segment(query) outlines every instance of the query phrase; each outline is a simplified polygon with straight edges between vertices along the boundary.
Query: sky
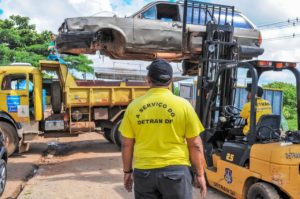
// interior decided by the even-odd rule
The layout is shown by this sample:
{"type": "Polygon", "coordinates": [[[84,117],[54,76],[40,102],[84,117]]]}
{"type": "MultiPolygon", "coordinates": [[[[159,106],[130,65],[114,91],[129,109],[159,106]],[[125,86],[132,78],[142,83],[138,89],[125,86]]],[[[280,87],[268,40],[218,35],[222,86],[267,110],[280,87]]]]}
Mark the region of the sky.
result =
{"type": "MultiPolygon", "coordinates": [[[[17,14],[30,17],[32,23],[36,24],[38,31],[49,30],[56,32],[58,28],[66,17],[72,17],[98,15],[111,15],[115,14],[121,17],[131,15],[152,0],[0,0],[0,18],[5,18],[13,14],[17,14]]],[[[233,5],[246,16],[256,25],[261,25],[295,18],[300,16],[299,12],[300,0],[212,0],[203,0],[209,2],[213,2],[222,4],[233,5]]],[[[300,61],[300,37],[291,39],[275,40],[266,40],[269,38],[279,37],[294,34],[292,33],[300,34],[300,22],[299,25],[294,27],[274,30],[263,30],[262,33],[264,39],[262,48],[265,48],[265,54],[259,58],[262,59],[294,61],[300,61]]],[[[89,57],[94,61],[96,67],[103,66],[108,67],[115,65],[121,65],[125,63],[128,66],[130,62],[126,61],[116,61],[98,55],[89,57]]],[[[265,82],[273,81],[274,79],[289,82],[295,82],[290,73],[281,74],[275,73],[271,73],[264,76],[265,82]]],[[[147,63],[138,61],[133,63],[143,66],[148,64],[147,63]]]]}

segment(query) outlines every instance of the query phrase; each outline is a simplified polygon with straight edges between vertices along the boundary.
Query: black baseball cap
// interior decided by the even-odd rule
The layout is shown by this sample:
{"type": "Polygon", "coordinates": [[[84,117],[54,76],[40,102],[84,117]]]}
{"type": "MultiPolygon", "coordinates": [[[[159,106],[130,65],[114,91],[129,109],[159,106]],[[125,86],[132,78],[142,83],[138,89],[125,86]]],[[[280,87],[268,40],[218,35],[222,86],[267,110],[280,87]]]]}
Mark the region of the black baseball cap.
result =
{"type": "Polygon", "coordinates": [[[148,77],[150,77],[151,81],[155,84],[165,86],[163,85],[168,85],[171,80],[173,76],[173,70],[171,65],[165,60],[161,59],[158,59],[154,61],[148,66],[147,67],[148,73],[148,77]]]}
{"type": "MultiPolygon", "coordinates": [[[[258,97],[262,97],[263,93],[264,92],[262,87],[258,86],[257,89],[257,95],[258,97]]],[[[249,84],[248,84],[246,88],[246,91],[251,92],[251,86],[253,85],[249,84]]]]}

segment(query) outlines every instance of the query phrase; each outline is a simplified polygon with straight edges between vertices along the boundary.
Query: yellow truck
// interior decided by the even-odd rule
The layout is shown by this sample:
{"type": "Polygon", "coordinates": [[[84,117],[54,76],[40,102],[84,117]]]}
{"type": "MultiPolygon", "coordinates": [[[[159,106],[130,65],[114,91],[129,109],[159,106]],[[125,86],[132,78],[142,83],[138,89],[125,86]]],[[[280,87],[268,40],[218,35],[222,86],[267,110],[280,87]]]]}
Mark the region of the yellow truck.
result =
{"type": "Polygon", "coordinates": [[[146,82],[85,80],[75,80],[66,66],[55,61],[40,61],[40,68],[36,68],[27,64],[16,64],[0,67],[0,130],[5,136],[5,142],[9,155],[18,150],[21,152],[29,149],[29,143],[36,139],[38,136],[53,132],[57,133],[77,135],[81,133],[102,130],[106,139],[120,145],[120,136],[117,130],[127,105],[134,99],[144,94],[149,88],[146,82]],[[57,74],[58,80],[54,81],[50,80],[51,86],[44,86],[42,75],[42,71],[49,71],[57,74]],[[51,96],[51,110],[47,112],[43,109],[43,102],[42,91],[44,87],[51,96]]]}

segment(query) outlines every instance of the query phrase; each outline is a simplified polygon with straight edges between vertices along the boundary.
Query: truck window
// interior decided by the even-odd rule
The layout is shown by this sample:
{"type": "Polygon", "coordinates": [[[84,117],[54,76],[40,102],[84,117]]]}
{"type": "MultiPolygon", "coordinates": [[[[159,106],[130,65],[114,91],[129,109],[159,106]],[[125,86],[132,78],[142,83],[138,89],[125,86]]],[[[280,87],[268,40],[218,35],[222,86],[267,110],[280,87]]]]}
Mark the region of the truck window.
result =
{"type": "Polygon", "coordinates": [[[142,17],[143,19],[158,20],[164,21],[166,22],[179,21],[179,14],[178,7],[177,5],[167,4],[159,4],[157,5],[152,7],[142,13],[142,17]]]}
{"type": "Polygon", "coordinates": [[[26,90],[26,75],[24,74],[8,74],[10,75],[6,75],[3,79],[1,87],[2,90],[26,90]]]}

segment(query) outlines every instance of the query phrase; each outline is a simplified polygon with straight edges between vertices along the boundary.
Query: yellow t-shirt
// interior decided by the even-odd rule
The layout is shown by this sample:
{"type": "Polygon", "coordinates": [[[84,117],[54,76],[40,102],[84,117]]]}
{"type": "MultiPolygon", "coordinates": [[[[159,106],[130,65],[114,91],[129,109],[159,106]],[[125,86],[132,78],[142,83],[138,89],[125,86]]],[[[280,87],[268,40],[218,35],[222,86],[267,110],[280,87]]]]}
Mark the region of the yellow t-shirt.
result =
{"type": "MultiPolygon", "coordinates": [[[[258,122],[261,116],[269,114],[272,114],[272,108],[270,103],[266,100],[259,98],[257,98],[257,104],[256,119],[256,123],[258,122]]],[[[240,116],[246,120],[247,122],[243,129],[243,132],[246,136],[249,132],[250,128],[250,114],[251,104],[252,103],[249,102],[245,103],[240,113],[240,116]]]]}
{"type": "Polygon", "coordinates": [[[188,147],[186,142],[186,138],[190,138],[198,136],[204,129],[193,108],[188,101],[172,94],[172,92],[164,88],[151,88],[145,95],[140,97],[135,100],[128,106],[119,129],[123,136],[127,138],[135,138],[134,153],[134,168],[143,169],[147,169],[160,168],[172,165],[190,165],[188,147]]]}

